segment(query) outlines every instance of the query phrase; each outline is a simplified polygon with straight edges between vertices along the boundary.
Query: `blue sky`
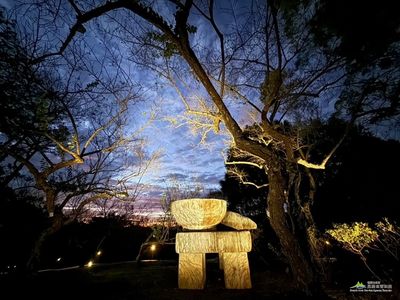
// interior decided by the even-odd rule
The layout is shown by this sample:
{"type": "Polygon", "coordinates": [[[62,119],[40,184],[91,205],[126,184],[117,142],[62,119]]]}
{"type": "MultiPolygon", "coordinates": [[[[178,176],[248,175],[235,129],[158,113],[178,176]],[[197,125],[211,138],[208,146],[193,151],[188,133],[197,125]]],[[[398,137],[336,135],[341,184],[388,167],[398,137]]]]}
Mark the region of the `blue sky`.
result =
{"type": "MultiPolygon", "coordinates": [[[[202,186],[206,193],[211,190],[219,189],[219,181],[224,178],[225,170],[224,159],[223,154],[226,149],[228,137],[224,133],[216,135],[212,132],[207,136],[206,143],[201,143],[201,136],[192,132],[190,126],[180,122],[173,124],[168,119],[184,112],[184,106],[174,94],[173,91],[166,90],[163,94],[156,97],[161,97],[162,104],[159,108],[155,120],[148,124],[142,135],[146,140],[148,146],[147,151],[150,153],[160,151],[160,156],[152,165],[141,181],[145,186],[141,195],[139,195],[138,206],[149,205],[149,201],[158,207],[159,200],[167,187],[174,183],[174,181],[178,181],[187,188],[198,186],[202,186]]],[[[150,103],[141,108],[145,111],[151,110],[150,103]]]]}
{"type": "MultiPolygon", "coordinates": [[[[86,34],[75,36],[74,41],[85,43],[88,51],[85,58],[89,61],[96,61],[90,57],[96,56],[101,59],[106,57],[107,51],[111,51],[117,56],[121,54],[120,66],[125,74],[120,73],[135,84],[139,83],[145,93],[141,96],[145,101],[131,107],[130,113],[131,131],[135,131],[146,123],[152,110],[156,113],[155,119],[147,125],[141,135],[146,141],[146,150],[149,156],[153,153],[160,153],[159,157],[152,165],[140,181],[142,192],[139,196],[138,205],[158,206],[159,200],[167,187],[175,180],[179,181],[187,188],[194,186],[203,186],[205,194],[211,190],[219,189],[219,181],[223,179],[225,174],[224,153],[229,145],[229,136],[222,127],[221,133],[216,134],[212,131],[208,134],[205,143],[201,143],[201,136],[193,132],[192,128],[182,120],[172,123],[168,120],[184,113],[186,108],[175,91],[166,85],[161,88],[155,86],[156,79],[151,72],[142,70],[138,71],[128,58],[129,47],[121,47],[121,42],[108,36],[103,40],[99,33],[97,25],[106,29],[110,27],[108,18],[102,18],[97,21],[85,24],[86,34]]],[[[210,28],[201,23],[197,13],[192,16],[190,22],[197,27],[196,40],[196,47],[212,49],[218,45],[215,34],[210,34],[210,28]]],[[[73,22],[74,14],[63,16],[65,23],[61,20],[54,32],[46,37],[50,42],[57,35],[60,41],[66,36],[69,26],[65,22],[73,22]]],[[[248,115],[242,112],[237,103],[230,103],[232,111],[241,124],[248,123],[248,115]]],[[[233,17],[225,12],[218,15],[221,28],[227,29],[233,17]]],[[[202,96],[203,91],[195,85],[186,90],[188,96],[195,93],[202,96]]],[[[170,10],[164,1],[159,1],[155,8],[159,11],[170,10]]],[[[78,74],[78,80],[88,83],[92,80],[88,74],[78,74]]],[[[0,0],[0,4],[10,8],[14,1],[0,0]]],[[[115,75],[118,71],[112,68],[107,69],[111,76],[115,75]]],[[[35,22],[32,20],[30,28],[34,31],[35,22]]],[[[134,178],[131,183],[134,187],[138,179],[134,178]]],[[[70,9],[67,2],[66,9],[70,9]]],[[[137,171],[133,167],[132,172],[137,171]]]]}
{"type": "MultiPolygon", "coordinates": [[[[176,180],[188,188],[195,185],[201,185],[206,191],[219,189],[219,182],[225,175],[224,152],[229,146],[229,135],[222,129],[218,135],[210,131],[205,143],[201,143],[201,135],[193,133],[193,128],[182,119],[177,119],[175,123],[170,122],[171,118],[184,115],[185,107],[176,92],[152,72],[140,67],[140,60],[132,64],[132,59],[142,59],[141,54],[135,46],[135,40],[122,40],[130,29],[143,38],[152,28],[147,23],[139,21],[138,17],[123,11],[115,15],[111,13],[85,25],[86,33],[75,36],[73,42],[84,51],[84,60],[93,64],[94,70],[105,70],[111,78],[116,76],[133,83],[133,89],[140,85],[143,93],[139,96],[143,101],[132,106],[129,113],[130,131],[135,131],[147,122],[151,111],[155,112],[155,119],[145,127],[140,136],[146,141],[146,149],[148,156],[159,152],[159,157],[140,181],[142,192],[139,196],[138,204],[154,207],[159,206],[159,200],[171,181],[176,180]],[[112,67],[110,54],[120,62],[117,69],[112,67]],[[128,24],[128,31],[120,30],[122,25],[128,24]]],[[[224,33],[227,53],[231,50],[231,59],[235,56],[249,60],[263,60],[264,44],[262,40],[265,36],[258,18],[263,16],[263,10],[257,9],[257,5],[265,5],[263,1],[252,1],[222,0],[216,2],[217,24],[224,33]],[[242,43],[250,33],[251,38],[243,44],[242,43]],[[240,29],[238,34],[235,27],[240,29]]],[[[204,22],[194,8],[188,22],[197,28],[196,34],[191,35],[191,43],[201,62],[205,62],[211,75],[217,78],[220,65],[220,58],[217,39],[208,22],[204,22]]],[[[237,69],[241,64],[231,60],[228,78],[246,96],[256,105],[262,105],[259,101],[259,88],[265,75],[265,67],[257,64],[237,69]],[[251,87],[247,86],[250,81],[251,87]]],[[[50,14],[42,31],[36,29],[34,19],[26,28],[33,34],[37,32],[44,33],[44,40],[54,47],[53,51],[58,50],[75,20],[75,14],[66,0],[61,5],[64,12],[59,14],[55,26],[50,14]]],[[[309,106],[318,105],[312,110],[304,114],[301,107],[294,109],[291,115],[287,114],[284,118],[296,120],[306,120],[313,113],[323,116],[330,116],[340,90],[340,81],[317,97],[308,99],[309,106]]],[[[238,101],[239,97],[225,94],[223,99],[232,114],[241,126],[259,121],[251,117],[253,108],[238,101]]],[[[193,80],[193,74],[178,63],[178,70],[183,70],[180,76],[187,80],[188,85],[183,94],[188,97],[196,94],[206,100],[209,109],[214,107],[203,88],[193,80]]],[[[155,0],[152,7],[172,24],[174,5],[165,0],[155,0]]],[[[293,80],[306,80],[310,73],[289,64],[287,70],[292,71],[293,78],[288,79],[289,84],[293,80]]],[[[334,81],[340,74],[336,71],[314,82],[308,89],[318,91],[323,81],[334,81]]],[[[384,137],[398,138],[399,132],[386,132],[381,128],[371,128],[384,137]]],[[[84,74],[79,73],[76,80],[85,85],[93,80],[88,73],[84,74]]],[[[324,63],[323,56],[316,55],[311,71],[324,63]]],[[[162,56],[152,56],[154,65],[164,65],[162,56]]],[[[0,4],[10,8],[14,1],[0,0],[0,4]]],[[[35,11],[30,11],[23,17],[29,24],[29,16],[35,16],[35,11]]],[[[80,5],[90,5],[96,1],[75,1],[80,5]]],[[[289,49],[287,54],[292,54],[289,45],[283,45],[289,49]]],[[[272,54],[271,64],[277,63],[272,54]]],[[[67,57],[70,47],[64,53],[67,57]]],[[[134,165],[131,172],[137,172],[134,165]]],[[[134,187],[136,178],[131,183],[134,187]]]]}

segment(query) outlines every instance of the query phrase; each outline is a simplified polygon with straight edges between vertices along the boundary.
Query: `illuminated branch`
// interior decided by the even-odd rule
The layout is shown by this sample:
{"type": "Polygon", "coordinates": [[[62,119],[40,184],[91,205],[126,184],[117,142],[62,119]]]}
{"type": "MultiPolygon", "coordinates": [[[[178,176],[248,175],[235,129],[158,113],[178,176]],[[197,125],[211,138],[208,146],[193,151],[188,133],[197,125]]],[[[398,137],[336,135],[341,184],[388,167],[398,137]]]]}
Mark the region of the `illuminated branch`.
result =
{"type": "MultiPolygon", "coordinates": [[[[180,89],[176,83],[176,82],[173,77],[170,73],[168,68],[168,75],[167,78],[171,84],[177,92],[184,104],[186,108],[188,114],[190,114],[202,116],[213,120],[214,125],[216,122],[218,125],[221,120],[221,118],[217,112],[211,110],[207,104],[205,102],[202,97],[198,96],[195,93],[192,97],[197,99],[198,105],[201,110],[193,110],[190,106],[188,102],[180,89]]],[[[175,77],[189,90],[191,89],[190,88],[187,84],[175,70],[175,77]]],[[[219,127],[216,131],[214,132],[219,132],[219,127]]],[[[167,66],[168,67],[168,64],[166,64],[167,66]]]]}
{"type": "Polygon", "coordinates": [[[252,182],[245,181],[241,181],[242,184],[246,185],[250,185],[256,187],[258,189],[264,188],[269,186],[269,184],[258,185],[252,182]]]}
{"type": "Polygon", "coordinates": [[[242,172],[236,168],[229,168],[227,171],[227,173],[232,175],[237,179],[238,179],[241,184],[248,185],[252,186],[258,189],[264,188],[269,186],[269,184],[265,184],[259,185],[253,182],[249,181],[247,181],[246,176],[247,175],[243,172],[242,172]]]}
{"type": "Polygon", "coordinates": [[[326,162],[329,160],[330,156],[328,156],[323,160],[321,164],[316,164],[308,162],[306,160],[299,158],[297,161],[297,163],[304,166],[308,168],[315,169],[325,169],[326,162]]]}
{"type": "Polygon", "coordinates": [[[183,85],[187,89],[193,91],[193,87],[189,87],[185,80],[179,75],[180,71],[171,68],[167,58],[164,62],[166,67],[162,69],[157,66],[144,64],[143,65],[149,68],[168,81],[169,85],[174,88],[179,98],[185,106],[185,114],[186,115],[172,118],[169,117],[164,119],[178,127],[182,126],[184,124],[188,124],[194,133],[200,133],[201,139],[200,143],[204,143],[209,132],[213,130],[215,133],[219,133],[220,129],[220,124],[222,120],[220,114],[212,109],[203,98],[195,94],[192,96],[192,100],[196,100],[197,104],[195,107],[189,104],[190,103],[189,99],[185,96],[178,84],[178,82],[183,85]],[[178,119],[182,119],[182,123],[178,124],[178,119]]]}
{"type": "Polygon", "coordinates": [[[85,152],[85,151],[89,146],[93,140],[100,132],[105,130],[105,129],[113,124],[114,124],[118,117],[120,117],[127,109],[127,99],[125,99],[120,103],[121,107],[119,111],[118,111],[116,115],[112,116],[108,121],[107,123],[100,127],[95,130],[88,139],[85,143],[81,154],[82,156],[85,152]]]}
{"type": "Polygon", "coordinates": [[[70,120],[74,131],[73,140],[73,141],[75,145],[76,153],[80,153],[79,132],[78,134],[78,131],[77,126],[74,118],[69,108],[61,98],[61,102],[70,120]]]}
{"type": "Polygon", "coordinates": [[[244,161],[228,161],[224,160],[224,164],[227,165],[248,165],[256,167],[260,169],[263,169],[263,166],[252,162],[244,161]]]}
{"type": "MultiPolygon", "coordinates": [[[[175,80],[170,76],[167,77],[167,78],[179,96],[185,106],[186,110],[186,113],[194,115],[196,115],[204,117],[211,119],[220,119],[218,115],[214,112],[210,111],[207,106],[204,102],[199,96],[198,98],[199,106],[200,106],[205,110],[201,111],[197,110],[193,110],[186,99],[181,90],[177,85],[175,80]]],[[[183,84],[188,88],[188,87],[184,81],[178,77],[183,84]]]]}
{"type": "Polygon", "coordinates": [[[45,136],[51,140],[53,142],[64,152],[69,154],[78,162],[83,163],[83,159],[80,157],[79,153],[73,152],[75,151],[70,150],[66,147],[60,142],[52,136],[50,134],[46,133],[45,132],[45,136]]]}
{"type": "Polygon", "coordinates": [[[349,132],[351,127],[355,121],[355,117],[353,117],[351,121],[348,123],[345,131],[343,135],[336,145],[334,146],[330,152],[320,164],[316,164],[308,162],[304,159],[305,157],[301,150],[299,151],[303,158],[298,158],[297,163],[311,169],[325,169],[326,164],[339,147],[343,142],[347,136],[349,132]]]}
{"type": "MultiPolygon", "coordinates": [[[[198,109],[194,109],[190,106],[188,101],[179,87],[176,80],[178,80],[188,89],[190,89],[186,82],[179,75],[175,70],[175,77],[172,76],[171,71],[169,67],[168,62],[166,62],[167,69],[165,72],[159,71],[168,81],[173,88],[174,88],[185,107],[186,112],[184,114],[192,116],[195,118],[183,117],[185,116],[180,117],[190,126],[190,128],[196,133],[201,130],[201,139],[200,143],[204,144],[207,136],[209,132],[213,130],[215,133],[219,133],[220,129],[219,126],[221,122],[221,118],[219,114],[211,110],[202,97],[194,95],[192,99],[196,99],[197,103],[198,109]]],[[[174,120],[169,120],[174,123],[174,120]]]]}
{"type": "MultiPolygon", "coordinates": [[[[49,175],[54,172],[65,167],[75,164],[81,164],[84,162],[83,157],[88,156],[95,154],[99,152],[112,152],[117,148],[125,144],[129,141],[125,139],[120,139],[116,141],[111,145],[107,147],[89,152],[85,152],[90,145],[96,137],[96,136],[116,122],[117,118],[121,116],[127,109],[127,101],[126,99],[121,102],[121,108],[119,112],[115,115],[110,118],[107,123],[102,126],[98,127],[90,136],[85,143],[81,153],[78,152],[80,147],[76,147],[76,151],[70,150],[60,142],[48,133],[45,133],[45,136],[55,143],[62,151],[71,155],[73,159],[55,164],[45,170],[43,173],[49,175]]],[[[74,143],[75,145],[80,143],[78,139],[78,132],[76,126],[73,128],[77,135],[73,135],[74,143]]],[[[71,116],[72,120],[73,120],[72,114],[71,116]]]]}
{"type": "Polygon", "coordinates": [[[46,177],[53,173],[54,173],[59,170],[76,164],[82,164],[83,162],[83,160],[79,158],[79,159],[74,158],[69,160],[60,162],[46,169],[41,173],[46,176],[46,177]]]}

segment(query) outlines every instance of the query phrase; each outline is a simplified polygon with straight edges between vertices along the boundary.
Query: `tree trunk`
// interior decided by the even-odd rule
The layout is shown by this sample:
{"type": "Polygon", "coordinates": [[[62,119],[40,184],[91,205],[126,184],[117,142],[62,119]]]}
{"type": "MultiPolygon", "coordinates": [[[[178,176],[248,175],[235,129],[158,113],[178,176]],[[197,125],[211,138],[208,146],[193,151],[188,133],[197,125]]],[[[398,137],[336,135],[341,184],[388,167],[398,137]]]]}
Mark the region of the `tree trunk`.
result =
{"type": "Polygon", "coordinates": [[[36,240],[33,247],[31,255],[28,261],[26,266],[28,272],[32,272],[34,271],[39,267],[40,263],[40,257],[43,245],[47,238],[59,231],[62,228],[63,224],[63,216],[61,213],[57,213],[51,218],[51,222],[50,226],[43,230],[36,240]]]}
{"type": "Polygon", "coordinates": [[[323,265],[320,259],[322,258],[322,250],[321,241],[318,236],[318,230],[311,212],[310,207],[310,203],[308,202],[302,206],[302,212],[307,222],[306,227],[306,232],[308,245],[313,263],[317,267],[319,272],[321,276],[325,276],[324,269],[323,265]]]}
{"type": "Polygon", "coordinates": [[[298,240],[289,227],[287,222],[286,213],[284,209],[284,205],[286,200],[285,193],[285,181],[280,169],[277,166],[270,169],[268,173],[269,183],[269,191],[267,199],[267,203],[270,216],[270,223],[278,238],[282,247],[282,250],[290,265],[294,279],[299,288],[309,294],[311,294],[314,286],[314,272],[311,264],[307,259],[302,250],[298,240]]]}
{"type": "Polygon", "coordinates": [[[319,278],[323,278],[327,281],[327,276],[326,269],[322,260],[322,251],[324,246],[319,236],[319,231],[315,223],[311,210],[311,203],[313,203],[316,191],[316,184],[314,178],[311,173],[310,170],[306,169],[307,176],[309,185],[308,197],[301,196],[300,187],[302,183],[302,176],[300,172],[296,175],[292,174],[298,178],[295,181],[293,192],[297,205],[296,210],[298,210],[299,215],[298,222],[302,222],[301,226],[305,227],[305,233],[311,260],[314,268],[318,273],[319,278]]]}

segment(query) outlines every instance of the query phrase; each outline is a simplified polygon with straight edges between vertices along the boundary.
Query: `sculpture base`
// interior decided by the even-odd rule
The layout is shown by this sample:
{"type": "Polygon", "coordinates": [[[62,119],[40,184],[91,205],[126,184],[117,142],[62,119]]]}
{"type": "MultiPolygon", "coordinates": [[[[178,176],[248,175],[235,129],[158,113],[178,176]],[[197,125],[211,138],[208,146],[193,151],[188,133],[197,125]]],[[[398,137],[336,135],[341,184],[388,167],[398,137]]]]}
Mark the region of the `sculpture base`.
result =
{"type": "Polygon", "coordinates": [[[251,250],[251,237],[249,231],[242,231],[238,232],[181,232],[176,235],[176,251],[179,255],[178,285],[180,289],[203,289],[205,285],[206,273],[206,266],[205,253],[219,253],[220,267],[224,272],[225,287],[229,289],[247,289],[251,288],[251,283],[250,272],[247,253],[251,250]]]}

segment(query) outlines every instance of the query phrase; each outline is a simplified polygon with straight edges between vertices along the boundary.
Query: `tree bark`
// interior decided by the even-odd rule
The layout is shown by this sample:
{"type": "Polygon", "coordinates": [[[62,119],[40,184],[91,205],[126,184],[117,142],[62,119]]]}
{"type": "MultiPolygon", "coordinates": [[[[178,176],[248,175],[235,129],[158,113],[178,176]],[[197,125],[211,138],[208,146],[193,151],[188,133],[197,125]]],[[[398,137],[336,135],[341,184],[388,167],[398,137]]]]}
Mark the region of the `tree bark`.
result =
{"type": "Polygon", "coordinates": [[[314,178],[309,170],[305,169],[307,176],[309,186],[308,197],[304,197],[307,199],[302,200],[300,189],[300,185],[302,184],[302,176],[300,172],[297,174],[297,178],[295,181],[293,193],[297,204],[296,208],[299,212],[300,216],[300,220],[297,222],[302,222],[302,224],[305,228],[305,233],[307,241],[310,254],[310,258],[316,271],[318,272],[319,278],[323,277],[326,281],[326,275],[325,268],[323,261],[321,259],[323,255],[322,254],[323,245],[321,240],[319,236],[319,231],[313,217],[311,210],[311,206],[314,200],[315,195],[316,191],[316,184],[314,178]]]}
{"type": "Polygon", "coordinates": [[[314,284],[314,273],[311,263],[307,260],[307,256],[303,252],[296,236],[292,232],[287,222],[286,213],[284,209],[284,205],[286,200],[285,193],[285,179],[278,166],[275,166],[269,169],[268,177],[269,181],[269,192],[267,198],[267,203],[270,216],[270,223],[280,242],[284,254],[288,260],[295,281],[299,288],[309,294],[311,295],[314,284]]]}

